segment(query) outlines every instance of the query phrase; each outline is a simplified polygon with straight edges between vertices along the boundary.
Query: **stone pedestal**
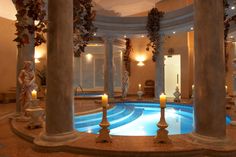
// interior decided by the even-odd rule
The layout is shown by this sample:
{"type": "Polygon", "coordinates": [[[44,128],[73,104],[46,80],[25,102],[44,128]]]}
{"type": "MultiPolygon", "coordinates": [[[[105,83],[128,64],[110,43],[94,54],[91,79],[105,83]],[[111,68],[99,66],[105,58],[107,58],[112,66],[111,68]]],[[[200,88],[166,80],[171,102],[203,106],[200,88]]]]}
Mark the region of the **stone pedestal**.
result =
{"type": "Polygon", "coordinates": [[[110,99],[114,98],[114,89],[113,72],[113,40],[114,38],[110,36],[106,36],[105,38],[104,36],[105,46],[105,54],[104,71],[104,92],[107,93],[107,94],[109,98],[110,99]]]}
{"type": "Polygon", "coordinates": [[[47,82],[46,115],[46,119],[45,130],[40,136],[36,138],[34,142],[38,145],[45,146],[59,146],[74,141],[78,139],[78,134],[74,128],[74,111],[73,104],[74,106],[73,95],[73,41],[73,1],[57,0],[48,0],[48,40],[47,46],[48,50],[47,57],[47,82]]]}
{"type": "Polygon", "coordinates": [[[137,92],[138,98],[138,100],[141,100],[142,99],[143,91],[139,91],[137,92]]]}
{"type": "Polygon", "coordinates": [[[223,14],[224,16],[223,2],[214,0],[194,0],[195,20],[194,31],[195,29],[195,82],[194,105],[195,127],[195,134],[202,136],[214,138],[224,138],[226,134],[226,122],[225,118],[226,114],[225,105],[225,74],[224,51],[224,33],[223,14]]]}
{"type": "Polygon", "coordinates": [[[43,127],[43,119],[44,109],[39,106],[39,99],[33,99],[35,100],[31,100],[30,106],[26,110],[27,115],[30,117],[29,121],[27,125],[27,128],[32,129],[40,128],[43,127]]]}

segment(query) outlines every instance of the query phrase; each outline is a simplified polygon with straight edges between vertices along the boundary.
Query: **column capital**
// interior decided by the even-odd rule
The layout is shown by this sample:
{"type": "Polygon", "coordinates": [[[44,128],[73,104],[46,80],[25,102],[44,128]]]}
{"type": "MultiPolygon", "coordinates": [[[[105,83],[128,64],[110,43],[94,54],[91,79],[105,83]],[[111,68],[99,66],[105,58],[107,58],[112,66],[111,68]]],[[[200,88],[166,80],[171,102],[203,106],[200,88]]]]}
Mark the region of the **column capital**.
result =
{"type": "Polygon", "coordinates": [[[102,37],[105,42],[107,41],[108,42],[114,42],[115,39],[117,39],[117,37],[113,35],[105,35],[103,36],[102,37]]]}

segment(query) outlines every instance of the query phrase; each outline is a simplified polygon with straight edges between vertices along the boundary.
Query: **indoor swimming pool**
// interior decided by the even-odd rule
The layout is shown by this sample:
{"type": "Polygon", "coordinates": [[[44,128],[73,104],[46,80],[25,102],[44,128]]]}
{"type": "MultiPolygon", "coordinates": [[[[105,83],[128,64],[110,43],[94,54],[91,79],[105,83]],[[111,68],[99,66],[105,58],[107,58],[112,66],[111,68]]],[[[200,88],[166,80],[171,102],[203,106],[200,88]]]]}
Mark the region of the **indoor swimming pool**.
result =
{"type": "MultiPolygon", "coordinates": [[[[116,103],[115,106],[107,111],[108,119],[110,123],[110,135],[133,136],[155,136],[158,128],[156,124],[159,122],[160,116],[160,108],[158,103],[140,102],[129,102],[125,103],[116,103]]],[[[165,109],[165,113],[166,121],[169,125],[167,129],[170,135],[191,133],[193,131],[194,125],[193,107],[188,105],[167,104],[167,108],[165,109]]],[[[91,114],[80,116],[75,116],[75,127],[78,131],[92,133],[97,134],[100,129],[99,123],[101,122],[102,115],[102,111],[98,113],[91,114]]],[[[230,119],[227,115],[226,119],[226,123],[228,124],[230,123],[230,119]]]]}

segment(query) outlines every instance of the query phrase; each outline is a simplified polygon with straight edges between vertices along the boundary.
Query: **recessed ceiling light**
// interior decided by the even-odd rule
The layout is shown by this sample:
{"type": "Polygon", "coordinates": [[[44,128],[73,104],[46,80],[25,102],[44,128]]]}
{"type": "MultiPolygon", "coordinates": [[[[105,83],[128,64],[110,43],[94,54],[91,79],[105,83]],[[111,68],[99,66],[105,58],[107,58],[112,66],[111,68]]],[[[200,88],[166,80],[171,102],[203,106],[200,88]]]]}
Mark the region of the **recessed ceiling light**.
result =
{"type": "Polygon", "coordinates": [[[235,6],[233,6],[232,5],[231,10],[234,10],[235,8],[235,6]]]}

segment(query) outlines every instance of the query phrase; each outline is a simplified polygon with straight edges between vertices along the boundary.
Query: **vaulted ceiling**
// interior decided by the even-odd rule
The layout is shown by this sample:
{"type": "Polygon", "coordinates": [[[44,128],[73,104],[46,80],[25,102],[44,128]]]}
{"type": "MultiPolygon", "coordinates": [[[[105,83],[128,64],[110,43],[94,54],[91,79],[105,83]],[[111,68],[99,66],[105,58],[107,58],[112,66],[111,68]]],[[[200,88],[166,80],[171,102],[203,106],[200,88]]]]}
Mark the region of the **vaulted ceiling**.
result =
{"type": "Polygon", "coordinates": [[[157,2],[162,1],[160,0],[93,0],[95,8],[96,11],[97,9],[98,14],[100,14],[108,16],[129,16],[144,12],[145,12],[149,10],[153,7],[154,7],[157,2]]]}
{"type": "MultiPolygon", "coordinates": [[[[160,0],[93,0],[94,5],[94,9],[98,12],[98,14],[109,16],[128,16],[144,12],[150,10],[150,8],[154,7],[156,2],[162,1],[160,0]]],[[[15,18],[16,11],[12,2],[12,0],[0,0],[0,17],[3,17],[9,19],[14,20],[15,18]]]]}
{"type": "Polygon", "coordinates": [[[12,2],[12,0],[0,0],[0,17],[6,18],[9,19],[14,20],[15,18],[16,11],[14,6],[12,2]]]}

